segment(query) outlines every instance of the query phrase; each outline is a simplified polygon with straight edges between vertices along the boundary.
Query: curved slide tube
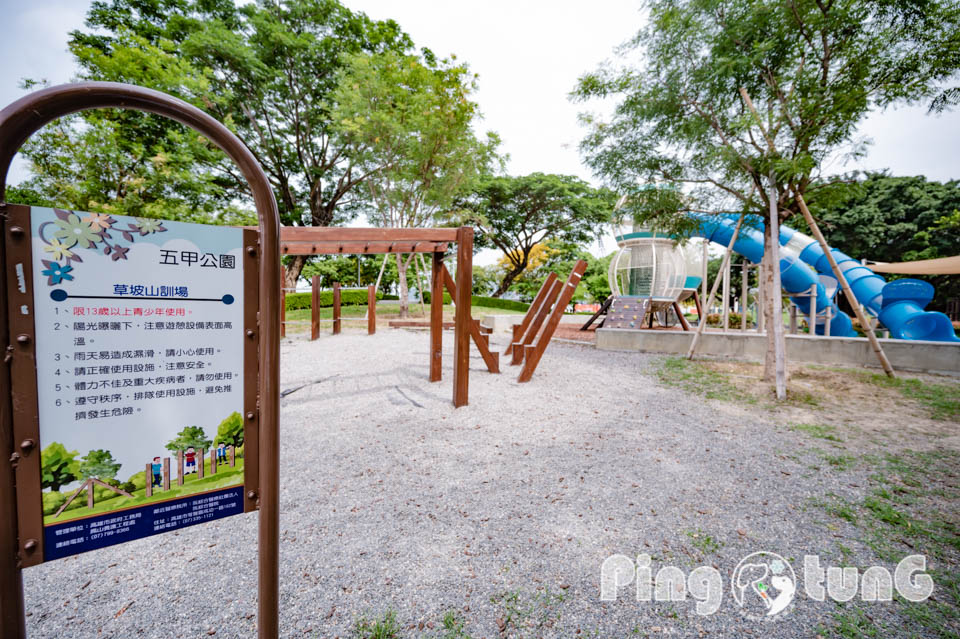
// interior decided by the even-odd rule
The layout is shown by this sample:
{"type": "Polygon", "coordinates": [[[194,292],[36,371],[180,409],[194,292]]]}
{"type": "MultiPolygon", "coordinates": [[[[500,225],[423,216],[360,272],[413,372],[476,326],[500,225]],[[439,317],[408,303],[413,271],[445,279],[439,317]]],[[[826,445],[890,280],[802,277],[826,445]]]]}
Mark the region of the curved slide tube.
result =
{"type": "MultiPolygon", "coordinates": [[[[807,293],[814,284],[817,288],[817,296],[815,302],[815,311],[818,316],[816,331],[819,335],[823,333],[827,307],[831,308],[830,334],[834,336],[856,336],[849,316],[840,310],[831,299],[815,273],[802,262],[797,251],[783,250],[780,257],[781,283],[784,290],[791,295],[807,293]]],[[[736,218],[707,216],[689,213],[701,223],[696,235],[724,246],[728,245],[736,225],[736,218]]],[[[763,231],[747,225],[756,221],[744,221],[734,245],[733,250],[755,263],[759,263],[764,255],[763,231]]],[[[790,298],[804,314],[809,314],[811,300],[809,296],[790,298]]]]}
{"type": "MultiPolygon", "coordinates": [[[[900,339],[959,342],[950,320],[944,313],[923,310],[933,297],[934,289],[929,283],[914,279],[902,279],[889,283],[870,269],[837,249],[831,249],[834,258],[849,284],[854,295],[890,332],[892,336],[900,339]]],[[[798,255],[799,259],[815,268],[818,273],[833,276],[829,261],[816,240],[791,228],[781,225],[780,232],[780,242],[788,252],[798,255]]]]}

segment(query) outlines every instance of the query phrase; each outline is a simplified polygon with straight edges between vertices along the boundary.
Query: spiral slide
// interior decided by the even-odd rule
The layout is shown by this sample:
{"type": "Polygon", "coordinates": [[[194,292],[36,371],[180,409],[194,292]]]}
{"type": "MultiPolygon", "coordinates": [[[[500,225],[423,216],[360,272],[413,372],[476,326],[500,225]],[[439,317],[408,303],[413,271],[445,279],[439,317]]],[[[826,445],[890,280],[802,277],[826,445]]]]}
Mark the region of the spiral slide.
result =
{"type": "MultiPolygon", "coordinates": [[[[830,250],[849,284],[854,295],[890,332],[893,337],[901,339],[953,342],[959,341],[949,318],[943,313],[923,310],[933,297],[934,289],[928,282],[909,278],[897,280],[889,283],[870,269],[837,249],[830,250]]],[[[820,274],[832,276],[832,270],[825,254],[816,240],[802,233],[781,225],[779,240],[787,252],[798,255],[799,259],[813,267],[820,274]]]]}
{"type": "MultiPolygon", "coordinates": [[[[815,310],[818,316],[816,331],[819,335],[823,333],[827,307],[831,308],[830,335],[835,336],[856,336],[849,316],[837,307],[814,271],[801,261],[798,251],[784,250],[780,256],[781,284],[784,290],[791,295],[808,293],[814,284],[817,288],[817,296],[815,302],[815,310]]],[[[728,245],[736,226],[736,218],[698,215],[691,213],[701,223],[696,235],[725,246],[728,245]]],[[[764,252],[762,227],[759,229],[743,224],[732,249],[754,263],[759,263],[762,259],[764,252]]],[[[811,297],[790,297],[804,315],[808,315],[810,311],[811,297]]]]}

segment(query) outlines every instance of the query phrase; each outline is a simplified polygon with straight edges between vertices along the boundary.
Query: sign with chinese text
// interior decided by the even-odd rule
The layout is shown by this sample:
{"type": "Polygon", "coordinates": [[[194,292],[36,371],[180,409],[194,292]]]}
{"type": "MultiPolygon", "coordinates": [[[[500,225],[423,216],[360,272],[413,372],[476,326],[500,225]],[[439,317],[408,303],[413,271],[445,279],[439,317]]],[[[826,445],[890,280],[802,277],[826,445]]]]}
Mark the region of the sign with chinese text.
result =
{"type": "Polygon", "coordinates": [[[256,326],[256,263],[243,248],[255,243],[255,233],[241,229],[35,207],[11,207],[11,225],[19,224],[23,240],[8,239],[8,274],[11,330],[23,352],[14,352],[14,426],[17,438],[37,443],[17,464],[17,480],[21,536],[39,520],[35,539],[43,552],[25,564],[54,559],[250,510],[245,487],[255,489],[257,448],[245,416],[256,408],[256,341],[246,332],[256,326]]]}

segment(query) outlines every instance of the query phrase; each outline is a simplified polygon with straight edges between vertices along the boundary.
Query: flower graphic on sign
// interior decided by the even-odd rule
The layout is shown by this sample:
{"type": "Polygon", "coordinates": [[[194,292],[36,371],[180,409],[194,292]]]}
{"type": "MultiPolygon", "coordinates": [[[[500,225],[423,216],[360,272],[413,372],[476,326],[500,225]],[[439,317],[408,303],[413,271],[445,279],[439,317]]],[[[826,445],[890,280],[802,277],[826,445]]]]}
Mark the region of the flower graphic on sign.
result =
{"type": "Polygon", "coordinates": [[[76,213],[66,210],[54,209],[57,220],[42,223],[39,228],[39,235],[44,244],[43,251],[50,254],[53,260],[42,260],[46,270],[41,273],[48,277],[48,284],[52,286],[75,277],[69,273],[74,270],[71,264],[84,262],[75,248],[93,249],[110,256],[113,261],[126,260],[131,247],[119,244],[110,233],[118,231],[126,242],[133,244],[138,237],[167,231],[162,221],[145,218],[134,218],[135,223],[127,223],[127,229],[113,227],[118,221],[109,214],[91,213],[82,218],[76,213]],[[52,238],[45,237],[44,232],[47,227],[53,227],[52,238]]]}
{"type": "Polygon", "coordinates": [[[60,283],[65,280],[74,280],[73,276],[69,274],[73,269],[70,265],[60,265],[59,263],[47,260],[41,260],[42,263],[46,269],[41,271],[42,275],[48,276],[48,284],[52,286],[60,283]]]}
{"type": "Polygon", "coordinates": [[[54,237],[60,239],[67,248],[77,245],[82,248],[92,248],[100,239],[97,233],[93,230],[89,224],[83,221],[75,213],[70,213],[65,219],[61,218],[53,223],[60,228],[54,232],[54,237]]]}

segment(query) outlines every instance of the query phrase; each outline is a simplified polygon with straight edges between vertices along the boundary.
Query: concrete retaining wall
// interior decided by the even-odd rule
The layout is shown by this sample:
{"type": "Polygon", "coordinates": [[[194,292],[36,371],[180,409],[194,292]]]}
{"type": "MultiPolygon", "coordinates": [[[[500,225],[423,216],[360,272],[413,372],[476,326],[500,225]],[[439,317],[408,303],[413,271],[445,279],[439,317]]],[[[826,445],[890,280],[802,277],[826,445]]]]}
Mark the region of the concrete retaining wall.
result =
{"type": "MultiPolygon", "coordinates": [[[[879,363],[866,338],[828,338],[804,335],[786,335],[787,361],[833,365],[879,368],[879,363]]],[[[884,351],[894,368],[910,371],[960,375],[960,343],[880,339],[884,351]]],[[[601,350],[649,352],[686,355],[693,336],[693,332],[648,330],[598,329],[595,346],[601,350]]],[[[763,361],[766,348],[766,335],[754,333],[741,334],[736,332],[705,332],[701,337],[698,354],[724,358],[752,361],[763,361]]]]}

